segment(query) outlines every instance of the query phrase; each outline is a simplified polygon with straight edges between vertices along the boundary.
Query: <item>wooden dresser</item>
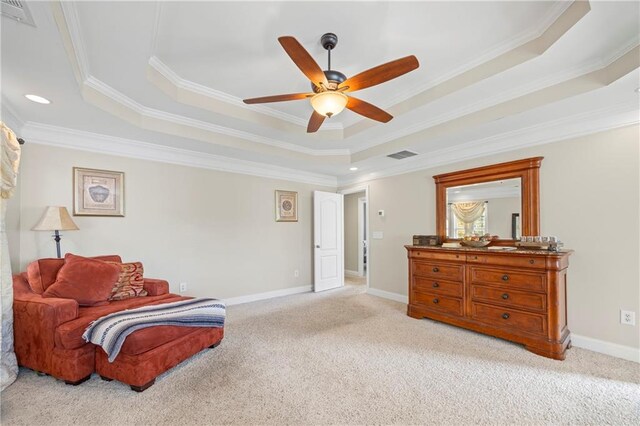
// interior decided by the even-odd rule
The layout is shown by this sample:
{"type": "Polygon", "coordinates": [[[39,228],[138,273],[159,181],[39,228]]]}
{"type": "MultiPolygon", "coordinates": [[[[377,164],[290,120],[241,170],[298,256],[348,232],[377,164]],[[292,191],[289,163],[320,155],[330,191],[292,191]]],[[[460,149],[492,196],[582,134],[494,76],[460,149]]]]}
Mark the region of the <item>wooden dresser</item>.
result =
{"type": "Polygon", "coordinates": [[[524,344],[527,350],[546,357],[561,360],[565,359],[565,351],[570,345],[570,333],[567,327],[566,300],[566,276],[568,265],[568,258],[572,251],[553,252],[528,250],[492,251],[487,249],[405,246],[408,251],[409,269],[409,296],[408,315],[414,318],[429,318],[519,343],[524,344]]]}

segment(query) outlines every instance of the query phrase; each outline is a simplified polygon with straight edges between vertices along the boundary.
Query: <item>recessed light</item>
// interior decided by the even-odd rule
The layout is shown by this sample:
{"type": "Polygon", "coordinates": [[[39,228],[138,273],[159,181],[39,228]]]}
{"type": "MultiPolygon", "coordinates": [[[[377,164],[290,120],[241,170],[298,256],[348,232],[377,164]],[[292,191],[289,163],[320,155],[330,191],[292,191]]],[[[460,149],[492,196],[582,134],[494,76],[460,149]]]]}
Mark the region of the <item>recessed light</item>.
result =
{"type": "Polygon", "coordinates": [[[31,94],[26,94],[25,97],[31,101],[42,104],[49,104],[52,102],[51,101],[43,97],[31,94]]]}
{"type": "Polygon", "coordinates": [[[358,167],[350,167],[349,171],[350,169],[350,171],[354,171],[358,170],[358,167]]]}
{"type": "Polygon", "coordinates": [[[640,87],[639,87],[635,89],[635,92],[640,93],[640,87]]]}

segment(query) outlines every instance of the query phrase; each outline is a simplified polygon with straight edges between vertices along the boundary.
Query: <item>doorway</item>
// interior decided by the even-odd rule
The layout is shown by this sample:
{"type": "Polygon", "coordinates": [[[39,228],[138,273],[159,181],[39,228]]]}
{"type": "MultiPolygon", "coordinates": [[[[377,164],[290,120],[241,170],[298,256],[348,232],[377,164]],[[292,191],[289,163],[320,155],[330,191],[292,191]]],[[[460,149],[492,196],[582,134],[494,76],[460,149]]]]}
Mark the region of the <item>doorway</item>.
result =
{"type": "Polygon", "coordinates": [[[351,285],[368,287],[368,280],[370,265],[370,253],[369,234],[368,230],[369,224],[369,216],[368,187],[358,187],[340,191],[344,196],[344,249],[345,285],[351,285]]]}

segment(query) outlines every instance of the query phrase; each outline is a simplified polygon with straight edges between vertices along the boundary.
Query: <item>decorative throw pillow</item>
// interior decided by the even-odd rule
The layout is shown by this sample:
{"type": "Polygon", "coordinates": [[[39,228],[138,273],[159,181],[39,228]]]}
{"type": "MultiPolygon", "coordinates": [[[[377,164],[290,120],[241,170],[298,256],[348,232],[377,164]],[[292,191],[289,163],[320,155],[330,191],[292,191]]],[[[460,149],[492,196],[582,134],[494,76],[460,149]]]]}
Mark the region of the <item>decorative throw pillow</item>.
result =
{"type": "Polygon", "coordinates": [[[119,266],[120,271],[118,280],[112,290],[109,300],[121,300],[136,297],[147,296],[147,292],[144,288],[143,272],[144,272],[143,266],[141,262],[121,263],[116,263],[108,262],[119,266]]]}
{"type": "MultiPolygon", "coordinates": [[[[56,281],[57,275],[60,269],[65,264],[65,259],[51,258],[45,258],[43,259],[39,259],[30,263],[27,268],[27,278],[32,291],[38,294],[42,294],[46,289],[56,281]]],[[[93,259],[121,263],[122,261],[119,255],[105,255],[101,256],[91,257],[93,259]]]]}
{"type": "Polygon", "coordinates": [[[42,297],[54,297],[72,299],[76,300],[80,306],[97,306],[107,304],[112,289],[118,279],[120,269],[117,265],[96,259],[87,258],[66,253],[64,265],[60,268],[55,282],[42,293],[42,297]]]}

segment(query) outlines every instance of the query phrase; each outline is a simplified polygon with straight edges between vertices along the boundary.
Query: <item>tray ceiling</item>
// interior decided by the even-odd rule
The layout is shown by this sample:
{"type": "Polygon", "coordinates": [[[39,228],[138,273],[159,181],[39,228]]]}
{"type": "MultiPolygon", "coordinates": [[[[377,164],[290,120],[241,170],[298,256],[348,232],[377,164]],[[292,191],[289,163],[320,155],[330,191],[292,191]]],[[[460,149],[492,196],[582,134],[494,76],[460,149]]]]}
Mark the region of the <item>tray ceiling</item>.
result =
{"type": "MultiPolygon", "coordinates": [[[[345,184],[400,165],[385,155],[405,149],[421,154],[404,164],[424,164],[432,157],[485,140],[498,140],[526,129],[554,128],[562,136],[560,118],[566,128],[594,114],[603,119],[602,128],[628,124],[630,114],[638,113],[639,9],[638,2],[341,2],[340,13],[327,13],[327,2],[96,2],[30,3],[36,28],[2,18],[2,103],[25,123],[25,131],[40,124],[139,140],[155,144],[339,177],[345,184]],[[280,47],[277,36],[294,35],[324,68],[327,56],[318,39],[328,30],[338,34],[339,43],[332,55],[332,66],[348,76],[398,57],[415,54],[421,64],[419,69],[390,82],[359,92],[358,97],[388,110],[396,117],[388,124],[375,123],[349,111],[329,119],[318,134],[306,135],[305,126],[312,109],[307,101],[248,106],[241,103],[242,98],[309,90],[309,83],[280,47]],[[32,104],[22,96],[26,93],[40,94],[54,101],[49,107],[32,104]]],[[[516,141],[500,145],[502,150],[516,148],[516,141]]]]}

